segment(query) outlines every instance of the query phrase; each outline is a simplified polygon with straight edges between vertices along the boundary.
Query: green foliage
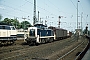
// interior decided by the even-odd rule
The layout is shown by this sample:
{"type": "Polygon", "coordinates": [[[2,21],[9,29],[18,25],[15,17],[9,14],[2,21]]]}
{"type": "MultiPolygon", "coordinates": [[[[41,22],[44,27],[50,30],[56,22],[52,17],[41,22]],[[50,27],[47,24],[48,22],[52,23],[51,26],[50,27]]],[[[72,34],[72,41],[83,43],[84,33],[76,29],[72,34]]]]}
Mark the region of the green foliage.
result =
{"type": "Polygon", "coordinates": [[[12,19],[6,18],[2,21],[0,21],[7,24],[11,24],[17,28],[18,29],[22,29],[20,28],[24,29],[28,29],[26,28],[33,26],[27,21],[22,21],[20,24],[19,20],[15,19],[12,19]]]}
{"type": "Polygon", "coordinates": [[[2,18],[2,17],[1,13],[0,16],[0,22],[2,18]]]}
{"type": "Polygon", "coordinates": [[[22,21],[21,24],[21,28],[24,29],[28,29],[26,28],[33,26],[27,21],[22,21]]]}
{"type": "Polygon", "coordinates": [[[7,18],[5,18],[2,22],[4,23],[11,24],[11,20],[7,18]]]}
{"type": "Polygon", "coordinates": [[[90,35],[90,31],[86,28],[85,30],[84,28],[83,34],[86,35],[90,35]]]}
{"type": "Polygon", "coordinates": [[[88,35],[90,35],[90,31],[88,31],[88,35]]]}
{"type": "Polygon", "coordinates": [[[87,30],[85,29],[84,28],[83,34],[87,34],[87,30]]]}

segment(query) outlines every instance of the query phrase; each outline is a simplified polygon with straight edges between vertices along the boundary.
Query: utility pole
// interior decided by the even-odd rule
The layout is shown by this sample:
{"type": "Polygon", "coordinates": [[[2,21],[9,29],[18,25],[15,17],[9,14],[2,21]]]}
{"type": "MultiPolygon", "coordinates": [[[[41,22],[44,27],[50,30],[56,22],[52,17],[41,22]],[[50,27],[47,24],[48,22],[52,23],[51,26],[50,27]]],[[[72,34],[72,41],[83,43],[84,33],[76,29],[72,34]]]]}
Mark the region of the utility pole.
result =
{"type": "Polygon", "coordinates": [[[78,0],[77,3],[77,30],[76,30],[77,42],[78,42],[79,35],[78,26],[78,2],[81,2],[78,0]]]}
{"type": "MultiPolygon", "coordinates": [[[[24,17],[21,18],[24,19],[24,22],[26,18],[24,17]]],[[[24,31],[25,29],[25,21],[24,23],[24,31]]]]}
{"type": "Polygon", "coordinates": [[[16,23],[17,19],[17,16],[16,18],[16,22],[15,20],[16,24],[16,30],[17,28],[17,21],[16,23]]]}
{"type": "Polygon", "coordinates": [[[39,10],[38,12],[38,23],[39,21],[39,10]]]}
{"type": "Polygon", "coordinates": [[[77,5],[77,30],[78,28],[78,2],[81,2],[78,0],[77,5]]]}
{"type": "MultiPolygon", "coordinates": [[[[24,23],[24,42],[25,40],[25,21],[24,23]]],[[[26,18],[24,17],[21,18],[24,19],[24,22],[26,18]]]]}
{"type": "Polygon", "coordinates": [[[81,36],[83,33],[82,22],[83,15],[82,17],[83,11],[81,14],[81,36]]]}
{"type": "Polygon", "coordinates": [[[18,17],[14,17],[15,21],[15,27],[17,30],[17,21],[18,17]]]}
{"type": "Polygon", "coordinates": [[[88,25],[87,23],[86,30],[86,34],[88,37],[88,25]]]}
{"type": "Polygon", "coordinates": [[[82,29],[82,21],[83,15],[82,17],[83,11],[81,14],[81,31],[82,29]]]}
{"type": "Polygon", "coordinates": [[[48,21],[46,19],[45,21],[45,26],[47,26],[46,22],[48,21]]]}
{"type": "Polygon", "coordinates": [[[86,24],[88,24],[87,21],[88,14],[86,17],[86,24]]]}
{"type": "Polygon", "coordinates": [[[36,0],[34,0],[34,12],[33,21],[33,25],[37,22],[36,15],[36,0]]]}
{"type": "Polygon", "coordinates": [[[61,16],[59,16],[58,26],[60,29],[60,20],[61,16]]]}
{"type": "Polygon", "coordinates": [[[16,29],[17,27],[17,18],[19,17],[16,17],[16,29]]]}

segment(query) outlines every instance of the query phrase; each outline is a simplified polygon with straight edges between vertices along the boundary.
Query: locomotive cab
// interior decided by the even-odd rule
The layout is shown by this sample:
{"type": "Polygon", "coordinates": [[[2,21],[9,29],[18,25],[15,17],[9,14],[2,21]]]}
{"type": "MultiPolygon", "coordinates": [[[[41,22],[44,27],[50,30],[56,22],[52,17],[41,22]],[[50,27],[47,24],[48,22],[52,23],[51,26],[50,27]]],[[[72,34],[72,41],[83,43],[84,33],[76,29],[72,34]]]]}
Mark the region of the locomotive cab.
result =
{"type": "Polygon", "coordinates": [[[26,39],[25,39],[28,44],[32,44],[38,42],[37,39],[38,35],[37,37],[37,27],[29,27],[28,30],[28,35],[26,39]]]}

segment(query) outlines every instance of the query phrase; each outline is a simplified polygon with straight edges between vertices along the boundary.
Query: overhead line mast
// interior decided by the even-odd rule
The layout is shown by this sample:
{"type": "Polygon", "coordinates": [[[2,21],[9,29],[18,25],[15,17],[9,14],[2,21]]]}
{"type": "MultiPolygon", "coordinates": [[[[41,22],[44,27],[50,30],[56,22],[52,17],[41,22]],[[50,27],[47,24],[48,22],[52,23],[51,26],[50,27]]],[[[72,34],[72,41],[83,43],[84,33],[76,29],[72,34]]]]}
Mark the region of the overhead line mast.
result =
{"type": "Polygon", "coordinates": [[[34,12],[33,21],[33,25],[37,22],[36,13],[36,0],[34,0],[34,12]]]}

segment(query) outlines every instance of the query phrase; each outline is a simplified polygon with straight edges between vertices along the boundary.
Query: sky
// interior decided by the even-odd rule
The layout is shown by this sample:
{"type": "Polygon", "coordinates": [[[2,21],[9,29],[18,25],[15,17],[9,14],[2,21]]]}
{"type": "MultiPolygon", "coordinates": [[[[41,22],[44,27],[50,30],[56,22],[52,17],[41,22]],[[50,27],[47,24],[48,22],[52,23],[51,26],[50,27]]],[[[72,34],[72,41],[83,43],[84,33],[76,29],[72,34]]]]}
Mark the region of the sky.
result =
{"type": "MultiPolygon", "coordinates": [[[[80,28],[81,26],[81,14],[82,16],[82,27],[84,30],[88,23],[89,31],[90,29],[90,0],[79,0],[81,2],[78,2],[78,0],[40,0],[36,0],[36,15],[38,18],[38,11],[40,12],[39,15],[39,19],[40,21],[40,17],[43,22],[44,24],[46,19],[47,23],[48,26],[53,26],[58,27],[58,24],[59,18],[57,17],[61,16],[60,23],[60,28],[66,29],[72,31],[74,31],[77,27],[77,2],[78,4],[78,24],[80,28]]],[[[21,18],[27,18],[24,20],[29,21],[33,26],[33,22],[34,8],[34,0],[0,0],[0,13],[3,17],[2,21],[4,18],[12,18],[12,19],[16,18],[20,21],[19,22],[25,21],[21,18]]]]}

